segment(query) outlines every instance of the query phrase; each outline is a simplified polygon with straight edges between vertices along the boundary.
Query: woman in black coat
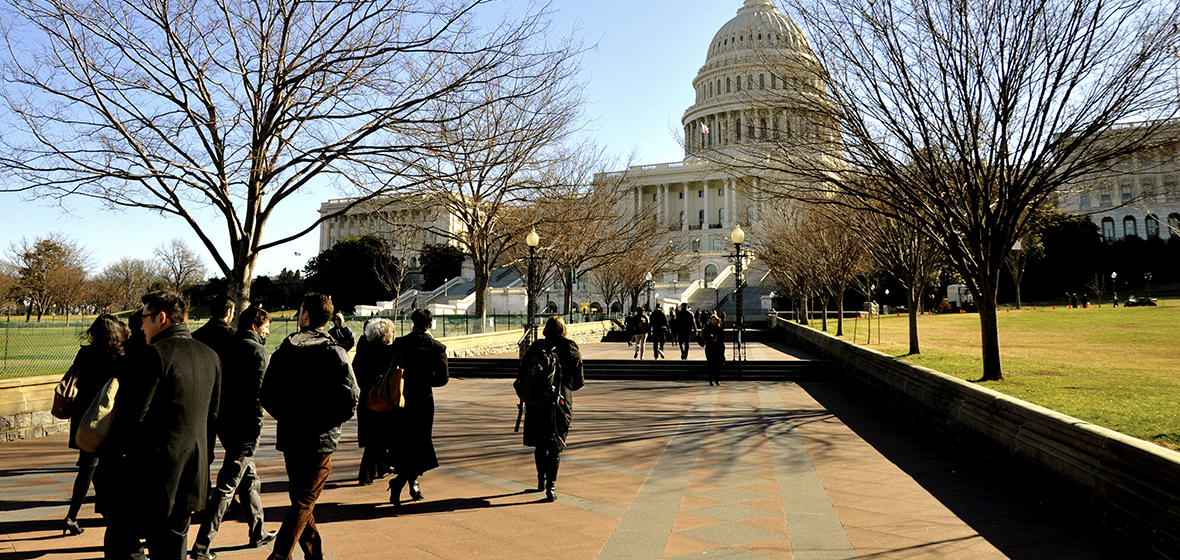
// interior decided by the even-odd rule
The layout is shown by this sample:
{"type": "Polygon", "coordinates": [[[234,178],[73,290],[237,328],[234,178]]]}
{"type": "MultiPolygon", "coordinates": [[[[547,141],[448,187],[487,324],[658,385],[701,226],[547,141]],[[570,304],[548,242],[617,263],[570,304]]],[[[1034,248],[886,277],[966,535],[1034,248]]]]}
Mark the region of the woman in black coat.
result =
{"type": "Polygon", "coordinates": [[[81,347],[74,361],[70,371],[78,377],[76,384],[77,394],[69,409],[70,419],[69,448],[79,449],[78,473],[74,482],[69,510],[63,522],[63,534],[79,535],[84,531],[77,523],[77,517],[90,486],[99,460],[99,455],[80,450],[75,441],[76,434],[82,417],[96,397],[98,392],[115,373],[118,361],[123,352],[123,346],[130,333],[128,327],[109,314],[99,315],[83,336],[89,344],[81,347]]]}
{"type": "Polygon", "coordinates": [[[566,327],[560,316],[553,316],[548,319],[542,331],[543,339],[533,342],[521,363],[521,369],[531,367],[533,357],[550,348],[556,353],[560,366],[560,401],[554,406],[542,406],[526,405],[525,412],[523,444],[535,448],[534,455],[538,481],[538,491],[545,490],[547,501],[556,501],[555,484],[560,462],[560,453],[564,450],[570,424],[572,420],[572,392],[584,387],[584,377],[582,361],[577,343],[567,337],[566,327]]]}
{"type": "Polygon", "coordinates": [[[709,317],[707,323],[702,330],[702,335],[705,341],[705,350],[708,367],[707,367],[710,385],[720,385],[720,373],[725,363],[725,333],[718,316],[714,314],[709,317]]]}
{"type": "Polygon", "coordinates": [[[379,318],[367,322],[363,336],[358,340],[356,355],[353,361],[353,368],[361,394],[357,410],[359,447],[364,448],[358,479],[361,485],[369,485],[376,479],[384,478],[388,467],[387,447],[390,436],[391,412],[377,412],[368,408],[364,402],[378,378],[389,370],[395,357],[395,348],[392,344],[394,332],[393,323],[387,319],[379,318]]]}
{"type": "Polygon", "coordinates": [[[445,386],[449,382],[446,347],[431,336],[430,332],[433,326],[433,315],[428,309],[416,309],[411,316],[413,327],[412,332],[394,341],[395,359],[404,369],[404,408],[392,410],[392,425],[388,456],[397,475],[390,483],[390,502],[400,507],[400,494],[408,482],[410,495],[413,500],[421,500],[423,496],[417,480],[423,473],[439,466],[432,439],[434,410],[433,387],[445,386]]]}

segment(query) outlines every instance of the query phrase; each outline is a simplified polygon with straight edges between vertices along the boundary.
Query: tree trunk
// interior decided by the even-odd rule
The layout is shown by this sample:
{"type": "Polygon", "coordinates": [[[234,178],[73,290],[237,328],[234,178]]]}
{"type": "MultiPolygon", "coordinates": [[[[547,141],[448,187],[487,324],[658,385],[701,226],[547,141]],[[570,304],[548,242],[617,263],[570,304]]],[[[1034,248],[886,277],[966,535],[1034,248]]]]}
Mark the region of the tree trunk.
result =
{"type": "Polygon", "coordinates": [[[822,331],[827,333],[828,329],[828,322],[827,315],[829,304],[829,300],[826,296],[822,301],[823,302],[822,307],[822,331]]]}
{"type": "Polygon", "coordinates": [[[257,253],[251,253],[241,257],[235,256],[235,263],[234,267],[227,276],[226,295],[234,301],[236,306],[235,321],[237,317],[250,303],[250,291],[252,275],[257,259],[257,253]]]}
{"type": "Polygon", "coordinates": [[[915,355],[920,354],[918,327],[917,321],[919,312],[918,306],[921,298],[920,294],[916,294],[911,290],[908,294],[909,335],[909,355],[915,355]]]}
{"type": "Polygon", "coordinates": [[[1021,298],[1020,283],[1018,280],[1015,284],[1015,289],[1016,307],[1018,310],[1021,309],[1021,298]]]}
{"type": "Polygon", "coordinates": [[[490,275],[486,268],[481,266],[476,266],[475,269],[474,287],[475,291],[474,312],[468,314],[476,317],[476,323],[473,333],[480,333],[484,332],[484,326],[486,322],[486,303],[487,287],[489,283],[490,275]]]}
{"type": "Polygon", "coordinates": [[[810,303],[808,296],[801,296],[802,318],[800,322],[801,325],[809,325],[809,320],[810,311],[809,307],[810,303]]]}
{"type": "Polygon", "coordinates": [[[995,299],[995,291],[984,288],[982,296],[977,294],[977,306],[980,317],[982,349],[983,375],[980,381],[995,381],[1003,379],[998,336],[998,326],[995,299]]]}
{"type": "Polygon", "coordinates": [[[837,331],[836,336],[843,336],[843,326],[844,304],[843,294],[841,291],[841,295],[837,299],[837,309],[838,313],[837,322],[837,331]]]}
{"type": "Polygon", "coordinates": [[[563,305],[568,318],[572,318],[573,311],[572,300],[573,285],[567,279],[563,281],[563,305]]]}

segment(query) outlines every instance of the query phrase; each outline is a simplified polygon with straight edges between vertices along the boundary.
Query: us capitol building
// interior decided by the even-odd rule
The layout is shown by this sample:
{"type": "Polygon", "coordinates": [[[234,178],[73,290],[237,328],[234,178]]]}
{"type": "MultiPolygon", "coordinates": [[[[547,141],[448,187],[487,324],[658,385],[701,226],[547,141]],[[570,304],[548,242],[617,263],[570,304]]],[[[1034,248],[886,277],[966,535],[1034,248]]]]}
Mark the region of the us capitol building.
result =
{"type": "MultiPolygon", "coordinates": [[[[659,246],[672,246],[676,254],[670,266],[652,272],[657,299],[669,305],[687,301],[692,308],[721,306],[732,314],[735,306],[724,298],[734,290],[731,232],[740,223],[750,242],[756,239],[769,203],[759,195],[763,179],[739,172],[724,164],[727,156],[776,147],[776,140],[817,133],[806,95],[823,95],[825,84],[818,82],[817,62],[800,27],[767,0],[746,0],[735,16],[721,27],[707,46],[705,61],[692,83],[696,102],[682,116],[685,152],[683,161],[635,166],[599,175],[599,181],[618,181],[627,193],[618,203],[623,214],[656,221],[659,246]]],[[[744,307],[749,314],[769,305],[769,276],[754,254],[745,260],[747,289],[744,307]]],[[[372,233],[373,220],[354,211],[321,225],[321,252],[344,235],[372,233]]],[[[455,222],[424,200],[401,209],[412,201],[405,200],[391,210],[404,218],[453,227],[455,222]]],[[[508,293],[518,285],[490,286],[487,310],[505,311],[525,308],[522,295],[508,293]]],[[[442,302],[423,294],[437,313],[463,313],[459,300],[442,302]]],[[[573,301],[594,306],[601,295],[590,293],[586,283],[578,282],[573,301]]],[[[323,204],[320,213],[329,213],[349,201],[336,200],[323,204]]],[[[561,301],[556,288],[549,301],[561,301]]]]}

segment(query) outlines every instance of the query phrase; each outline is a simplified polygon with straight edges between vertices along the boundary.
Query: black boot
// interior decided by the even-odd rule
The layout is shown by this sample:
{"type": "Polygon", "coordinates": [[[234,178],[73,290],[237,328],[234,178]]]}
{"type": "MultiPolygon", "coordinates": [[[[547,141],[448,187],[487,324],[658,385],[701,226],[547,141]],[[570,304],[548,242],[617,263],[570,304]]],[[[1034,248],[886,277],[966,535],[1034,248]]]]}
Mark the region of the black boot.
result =
{"type": "Polygon", "coordinates": [[[536,491],[541,492],[545,490],[546,474],[545,474],[548,469],[548,459],[543,449],[538,447],[535,451],[534,456],[538,482],[536,491]]]}
{"type": "Polygon", "coordinates": [[[396,507],[401,505],[400,495],[408,480],[405,476],[399,474],[389,482],[390,496],[389,502],[396,507]]]}
{"type": "Polygon", "coordinates": [[[417,477],[414,478],[409,481],[409,493],[412,500],[417,501],[423,500],[423,495],[420,489],[419,484],[417,477]]]}
{"type": "Polygon", "coordinates": [[[555,484],[560,463],[560,455],[555,451],[551,451],[552,454],[550,459],[548,471],[546,475],[545,488],[545,500],[549,502],[556,501],[555,484]]]}

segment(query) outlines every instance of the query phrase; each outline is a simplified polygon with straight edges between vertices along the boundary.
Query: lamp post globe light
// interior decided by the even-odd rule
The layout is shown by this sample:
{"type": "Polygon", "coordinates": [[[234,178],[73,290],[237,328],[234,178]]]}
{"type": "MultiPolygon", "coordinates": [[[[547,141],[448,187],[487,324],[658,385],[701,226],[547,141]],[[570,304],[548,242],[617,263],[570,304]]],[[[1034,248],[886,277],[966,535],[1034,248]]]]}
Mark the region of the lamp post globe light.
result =
{"type": "Polygon", "coordinates": [[[1117,272],[1112,271],[1111,276],[1112,281],[1113,301],[1113,306],[1116,307],[1118,306],[1117,288],[1117,272]]]}
{"type": "Polygon", "coordinates": [[[741,247],[745,239],[745,233],[739,223],[731,234],[731,240],[734,244],[735,250],[732,256],[735,264],[735,305],[736,309],[735,340],[733,355],[734,361],[738,363],[740,373],[740,362],[745,359],[744,344],[744,314],[743,299],[744,277],[743,273],[744,255],[741,247]]]}
{"type": "Polygon", "coordinates": [[[650,311],[652,308],[652,291],[654,282],[653,281],[653,276],[650,271],[645,274],[645,280],[647,291],[647,309],[650,311]]]}
{"type": "Polygon", "coordinates": [[[521,350],[523,355],[527,348],[536,338],[536,334],[534,292],[536,291],[535,280],[535,270],[536,252],[540,239],[534,227],[526,237],[526,245],[529,249],[526,285],[526,327],[521,350]]]}

